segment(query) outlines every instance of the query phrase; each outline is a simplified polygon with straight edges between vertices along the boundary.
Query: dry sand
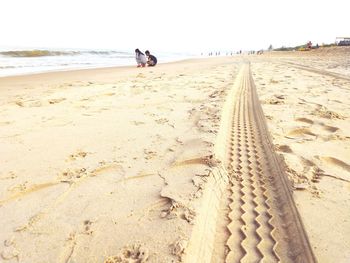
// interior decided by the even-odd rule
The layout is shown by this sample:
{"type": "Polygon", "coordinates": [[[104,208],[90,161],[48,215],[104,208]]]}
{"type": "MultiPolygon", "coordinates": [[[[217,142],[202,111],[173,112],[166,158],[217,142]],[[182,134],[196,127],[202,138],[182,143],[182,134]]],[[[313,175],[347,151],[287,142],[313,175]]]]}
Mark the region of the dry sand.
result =
{"type": "MultiPolygon", "coordinates": [[[[252,262],[253,257],[270,256],[272,261],[292,262],[293,255],[297,258],[308,253],[307,235],[318,262],[350,262],[350,125],[349,121],[350,89],[349,49],[336,49],[331,52],[280,53],[257,56],[211,58],[159,65],[154,68],[139,69],[130,67],[73,71],[0,78],[0,262],[229,262],[231,252],[243,253],[244,261],[252,262]],[[273,148],[253,136],[268,134],[264,119],[255,113],[260,107],[257,98],[250,108],[249,96],[240,99],[236,92],[241,88],[255,92],[253,81],[240,84],[247,74],[242,71],[242,60],[251,60],[251,71],[276,152],[276,160],[283,158],[285,162],[276,161],[276,177],[289,179],[293,187],[293,192],[286,191],[275,194],[276,188],[268,176],[268,164],[261,164],[261,178],[248,187],[249,179],[230,170],[229,159],[235,164],[235,158],[245,152],[258,152],[256,162],[266,155],[267,163],[274,154],[273,148]],[[244,148],[235,135],[247,132],[235,126],[243,118],[234,119],[239,105],[246,105],[251,111],[252,134],[247,133],[248,147],[244,148]],[[243,200],[243,227],[235,235],[229,225],[238,226],[230,212],[242,211],[234,197],[236,182],[242,182],[243,200]],[[289,229],[299,229],[296,239],[307,243],[299,245],[287,242],[284,235],[292,236],[289,229]],[[294,203],[288,199],[285,206],[277,204],[283,196],[293,196],[300,215],[293,210],[294,203]],[[266,220],[254,214],[260,209],[265,209],[263,214],[272,214],[266,220]],[[255,215],[256,228],[252,229],[247,217],[255,215]],[[249,234],[255,231],[263,237],[249,238],[249,234]],[[252,239],[260,252],[251,254],[254,249],[252,239]],[[301,217],[306,232],[298,223],[301,217]],[[259,202],[259,194],[267,200],[259,202]]],[[[236,159],[237,167],[244,162],[249,168],[252,157],[236,159]]],[[[312,256],[303,262],[314,262],[312,256]]]]}
{"type": "Polygon", "coordinates": [[[294,196],[315,254],[319,262],[350,262],[350,121],[350,48],[328,48],[310,52],[298,52],[253,59],[252,68],[259,95],[268,124],[276,149],[284,158],[287,165],[287,172],[295,190],[294,196]]]}

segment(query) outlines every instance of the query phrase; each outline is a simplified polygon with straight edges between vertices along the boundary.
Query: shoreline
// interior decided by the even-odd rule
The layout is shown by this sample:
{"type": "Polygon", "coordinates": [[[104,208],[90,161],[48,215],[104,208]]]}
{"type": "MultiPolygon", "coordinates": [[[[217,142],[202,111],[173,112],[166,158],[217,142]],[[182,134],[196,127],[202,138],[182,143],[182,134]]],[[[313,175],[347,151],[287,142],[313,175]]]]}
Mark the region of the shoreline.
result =
{"type": "MultiPolygon", "coordinates": [[[[133,67],[134,64],[127,64],[125,65],[117,65],[107,66],[109,65],[101,66],[82,67],[55,69],[48,70],[29,72],[19,73],[8,75],[0,75],[0,78],[10,77],[23,76],[40,74],[49,73],[59,72],[74,71],[87,70],[100,69],[105,68],[103,69],[112,68],[116,68],[133,67]]],[[[196,56],[198,57],[194,57],[182,58],[166,61],[157,64],[159,65],[184,61],[194,59],[200,59],[201,57],[196,56]]]]}
{"type": "Polygon", "coordinates": [[[185,59],[167,62],[160,63],[155,67],[150,67],[138,68],[133,65],[129,65],[100,67],[84,68],[71,69],[63,70],[56,70],[40,72],[30,73],[26,73],[15,75],[4,76],[0,76],[0,83],[8,81],[12,82],[19,81],[26,78],[34,78],[43,77],[46,81],[48,78],[59,77],[65,77],[65,75],[69,76],[75,74],[79,74],[78,79],[88,75],[90,73],[95,73],[99,74],[103,73],[110,74],[114,72],[126,71],[134,69],[139,70],[156,69],[162,66],[166,66],[174,64],[183,63],[204,59],[204,60],[208,58],[189,58],[185,59]]]}

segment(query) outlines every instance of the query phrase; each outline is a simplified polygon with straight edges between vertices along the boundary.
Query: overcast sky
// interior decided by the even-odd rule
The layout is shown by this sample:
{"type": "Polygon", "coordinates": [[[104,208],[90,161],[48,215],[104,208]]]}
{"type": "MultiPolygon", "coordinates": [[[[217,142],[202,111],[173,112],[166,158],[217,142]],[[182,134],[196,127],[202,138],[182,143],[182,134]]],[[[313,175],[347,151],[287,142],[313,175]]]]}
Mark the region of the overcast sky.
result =
{"type": "Polygon", "coordinates": [[[191,51],[253,49],[267,48],[271,44],[275,47],[301,44],[309,40],[315,43],[334,42],[336,36],[350,36],[350,0],[315,1],[295,0],[291,1],[275,0],[212,0],[208,1],[192,0],[123,0],[119,1],[115,0],[0,0],[0,46],[46,47],[96,48],[129,49],[134,50],[134,48],[168,51],[191,51]]]}

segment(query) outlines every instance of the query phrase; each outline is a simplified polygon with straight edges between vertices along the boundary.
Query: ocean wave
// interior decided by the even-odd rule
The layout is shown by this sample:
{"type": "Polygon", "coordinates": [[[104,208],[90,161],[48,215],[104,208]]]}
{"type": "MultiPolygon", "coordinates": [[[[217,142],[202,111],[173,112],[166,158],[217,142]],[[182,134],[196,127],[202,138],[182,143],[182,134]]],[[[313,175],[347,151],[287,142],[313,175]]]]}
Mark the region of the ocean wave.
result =
{"type": "Polygon", "coordinates": [[[2,51],[1,50],[0,55],[10,57],[35,57],[56,56],[64,56],[85,55],[117,55],[115,54],[124,55],[129,55],[131,54],[127,52],[113,51],[98,51],[94,50],[84,51],[65,51],[43,50],[13,50],[11,51],[2,51]]]}
{"type": "Polygon", "coordinates": [[[18,68],[16,66],[0,66],[0,69],[7,69],[18,68]]]}
{"type": "Polygon", "coordinates": [[[71,52],[62,51],[58,51],[42,50],[17,50],[15,51],[4,51],[0,52],[0,55],[11,57],[33,57],[52,56],[73,55],[75,54],[71,52]]]}

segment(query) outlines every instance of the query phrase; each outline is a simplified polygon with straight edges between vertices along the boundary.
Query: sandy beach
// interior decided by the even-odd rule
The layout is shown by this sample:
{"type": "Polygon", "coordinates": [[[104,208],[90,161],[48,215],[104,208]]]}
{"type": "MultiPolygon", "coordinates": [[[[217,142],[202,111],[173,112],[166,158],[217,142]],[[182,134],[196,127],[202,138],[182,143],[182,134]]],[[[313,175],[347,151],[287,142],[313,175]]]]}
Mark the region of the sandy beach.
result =
{"type": "Polygon", "coordinates": [[[157,65],[153,68],[120,67],[70,71],[0,78],[0,262],[212,262],[350,262],[350,48],[321,48],[307,52],[273,52],[260,55],[204,58],[157,65]]]}

